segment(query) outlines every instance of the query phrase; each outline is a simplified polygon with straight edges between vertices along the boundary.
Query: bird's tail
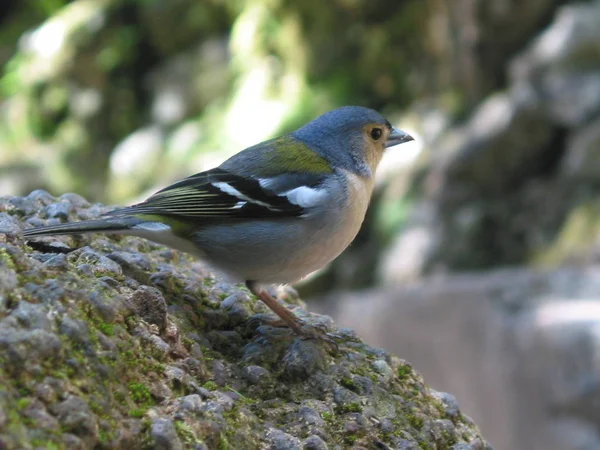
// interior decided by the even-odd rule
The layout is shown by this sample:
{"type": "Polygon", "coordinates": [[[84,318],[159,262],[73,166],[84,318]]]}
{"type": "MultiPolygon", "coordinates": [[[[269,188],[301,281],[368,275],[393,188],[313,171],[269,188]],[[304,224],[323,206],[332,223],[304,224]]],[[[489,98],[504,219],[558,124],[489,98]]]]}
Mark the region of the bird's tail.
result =
{"type": "Polygon", "coordinates": [[[40,236],[63,235],[94,233],[100,233],[121,232],[129,230],[143,221],[134,217],[124,217],[122,218],[100,219],[54,225],[44,226],[24,230],[23,237],[28,238],[40,236]]]}

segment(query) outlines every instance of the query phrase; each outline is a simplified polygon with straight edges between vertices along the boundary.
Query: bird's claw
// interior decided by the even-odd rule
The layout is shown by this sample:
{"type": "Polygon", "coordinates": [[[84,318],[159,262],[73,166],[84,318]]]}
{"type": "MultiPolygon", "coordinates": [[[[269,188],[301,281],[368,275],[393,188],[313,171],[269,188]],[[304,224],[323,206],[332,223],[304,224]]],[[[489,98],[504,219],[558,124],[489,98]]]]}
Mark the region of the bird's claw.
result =
{"type": "MultiPolygon", "coordinates": [[[[329,332],[328,328],[324,323],[313,324],[309,324],[300,319],[297,319],[294,328],[289,327],[292,332],[299,336],[300,339],[305,340],[314,340],[322,342],[331,350],[337,354],[339,347],[329,332]]],[[[274,318],[264,314],[256,314],[249,319],[247,323],[254,328],[254,326],[267,325],[276,328],[284,328],[289,326],[284,321],[278,318],[274,318]]]]}
{"type": "Polygon", "coordinates": [[[282,328],[287,327],[287,324],[282,320],[278,318],[274,318],[266,314],[255,314],[247,320],[247,324],[251,327],[257,327],[263,325],[267,325],[276,328],[282,328]]]}
{"type": "Polygon", "coordinates": [[[314,325],[310,325],[303,322],[301,326],[300,338],[304,340],[313,339],[317,341],[325,344],[332,352],[337,353],[339,352],[339,345],[335,341],[332,335],[328,331],[327,325],[321,323],[314,325]]]}

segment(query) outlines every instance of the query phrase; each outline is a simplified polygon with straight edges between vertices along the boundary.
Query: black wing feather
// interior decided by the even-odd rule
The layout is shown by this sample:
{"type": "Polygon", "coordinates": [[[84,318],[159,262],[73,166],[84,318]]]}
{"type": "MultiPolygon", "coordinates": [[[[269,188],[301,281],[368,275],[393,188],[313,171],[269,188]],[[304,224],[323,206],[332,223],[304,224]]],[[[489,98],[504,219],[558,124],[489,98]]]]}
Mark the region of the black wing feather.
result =
{"type": "Polygon", "coordinates": [[[132,215],[152,215],[169,216],[185,220],[212,219],[255,219],[281,217],[297,217],[304,213],[303,208],[293,203],[284,195],[279,195],[276,191],[263,188],[258,180],[234,174],[219,168],[204,172],[198,173],[173,184],[159,191],[145,201],[129,207],[113,211],[107,214],[111,216],[132,215]],[[225,183],[232,192],[227,192],[219,188],[219,183],[225,183]]]}

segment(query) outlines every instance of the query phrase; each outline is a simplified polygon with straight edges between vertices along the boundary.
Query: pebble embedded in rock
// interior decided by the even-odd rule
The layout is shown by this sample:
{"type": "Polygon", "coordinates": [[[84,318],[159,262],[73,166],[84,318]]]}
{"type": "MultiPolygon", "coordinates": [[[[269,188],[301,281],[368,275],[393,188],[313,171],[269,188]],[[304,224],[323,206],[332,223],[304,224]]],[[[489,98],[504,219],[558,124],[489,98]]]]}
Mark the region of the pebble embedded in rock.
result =
{"type": "Polygon", "coordinates": [[[202,398],[197,394],[193,394],[181,398],[179,401],[178,410],[187,413],[197,413],[201,411],[201,407],[203,403],[202,398]]]}
{"type": "Polygon", "coordinates": [[[448,417],[453,418],[457,416],[460,412],[459,406],[457,401],[455,397],[448,393],[443,392],[433,391],[432,396],[438,400],[439,400],[443,407],[445,413],[448,417]]]}
{"type": "Polygon", "coordinates": [[[21,228],[18,223],[16,219],[4,212],[0,212],[0,234],[16,235],[21,233],[21,228]]]}
{"type": "Polygon", "coordinates": [[[167,323],[167,304],[162,294],[158,289],[148,286],[141,286],[127,299],[135,313],[147,323],[154,324],[158,326],[160,330],[165,330],[167,323]]]}
{"type": "Polygon", "coordinates": [[[394,375],[394,373],[392,369],[386,361],[382,359],[381,359],[374,361],[372,364],[373,370],[374,370],[378,373],[383,376],[384,380],[387,381],[394,375]]]}
{"type": "Polygon", "coordinates": [[[275,429],[271,429],[267,431],[267,438],[270,443],[269,450],[301,450],[302,448],[301,444],[298,438],[292,436],[282,431],[275,429]]]}
{"type": "Polygon", "coordinates": [[[304,405],[299,408],[298,413],[299,417],[307,424],[314,425],[320,427],[324,425],[324,421],[319,413],[314,409],[308,406],[304,405]]]}
{"type": "Polygon", "coordinates": [[[45,207],[44,210],[45,215],[49,218],[54,218],[59,219],[65,221],[67,220],[72,210],[72,206],[69,202],[61,201],[59,202],[53,203],[45,207]]]}
{"type": "Polygon", "coordinates": [[[151,265],[146,255],[139,253],[124,251],[116,251],[107,255],[108,258],[119,264],[122,268],[123,273],[133,278],[141,283],[146,284],[150,284],[150,277],[147,272],[151,270],[151,265]]]}
{"type": "Polygon", "coordinates": [[[64,316],[61,321],[59,329],[61,333],[65,335],[70,339],[78,343],[83,344],[89,342],[89,330],[88,326],[84,322],[80,320],[74,319],[68,316],[64,316]]]}
{"type": "Polygon", "coordinates": [[[4,267],[0,266],[0,298],[0,303],[6,303],[8,297],[4,295],[1,295],[4,291],[5,293],[12,292],[18,285],[18,280],[16,272],[12,269],[8,267],[4,267]]]}
{"type": "Polygon", "coordinates": [[[284,356],[282,361],[284,373],[286,377],[292,380],[304,380],[323,367],[327,359],[324,347],[318,340],[311,340],[295,339],[287,352],[284,356]]]}
{"type": "Polygon", "coordinates": [[[303,450],[329,450],[329,448],[325,442],[319,437],[319,436],[313,435],[304,440],[303,445],[303,450]]]}
{"type": "Polygon", "coordinates": [[[87,208],[91,205],[86,199],[79,195],[75,193],[64,193],[59,198],[60,200],[68,203],[76,208],[87,208]]]}
{"type": "Polygon", "coordinates": [[[57,416],[62,428],[66,431],[72,432],[89,445],[93,446],[97,441],[97,437],[98,429],[95,415],[91,412],[87,403],[79,397],[72,395],[62,402],[52,408],[52,412],[57,416]]]}
{"type": "Polygon", "coordinates": [[[62,442],[65,449],[74,450],[86,450],[87,447],[82,440],[73,434],[69,433],[62,433],[62,442]]]}
{"type": "Polygon", "coordinates": [[[174,388],[176,389],[187,386],[192,382],[192,378],[183,370],[176,367],[170,366],[166,366],[164,370],[165,375],[171,382],[174,388]]]}
{"type": "Polygon", "coordinates": [[[56,201],[55,197],[46,191],[41,189],[38,189],[33,191],[27,196],[22,199],[28,202],[36,203],[38,208],[41,206],[46,206],[56,201]]]}
{"type": "Polygon", "coordinates": [[[150,434],[154,441],[152,447],[153,449],[160,450],[182,450],[183,448],[175,427],[173,421],[167,417],[157,417],[152,420],[150,428],[151,428],[150,434]]]}
{"type": "Polygon", "coordinates": [[[269,378],[270,374],[268,370],[263,367],[255,365],[251,365],[243,368],[243,376],[249,383],[257,385],[269,378]]]}
{"type": "Polygon", "coordinates": [[[341,413],[353,412],[357,412],[362,410],[361,401],[360,397],[355,393],[345,388],[341,387],[337,387],[334,391],[334,400],[338,407],[338,411],[341,413]]]}
{"type": "Polygon", "coordinates": [[[247,303],[249,300],[248,296],[242,292],[238,292],[228,296],[220,303],[219,308],[226,310],[230,308],[234,305],[238,303],[247,303]]]}
{"type": "Polygon", "coordinates": [[[108,276],[121,278],[123,273],[121,266],[114,261],[103,255],[102,255],[95,251],[88,248],[84,248],[80,251],[76,251],[69,255],[68,259],[72,259],[77,258],[76,263],[80,266],[86,265],[90,267],[91,271],[94,276],[108,276]]]}
{"type": "Polygon", "coordinates": [[[48,259],[44,262],[45,267],[52,270],[54,269],[59,270],[66,270],[68,267],[68,262],[67,258],[65,254],[59,254],[54,256],[53,256],[48,259]]]}

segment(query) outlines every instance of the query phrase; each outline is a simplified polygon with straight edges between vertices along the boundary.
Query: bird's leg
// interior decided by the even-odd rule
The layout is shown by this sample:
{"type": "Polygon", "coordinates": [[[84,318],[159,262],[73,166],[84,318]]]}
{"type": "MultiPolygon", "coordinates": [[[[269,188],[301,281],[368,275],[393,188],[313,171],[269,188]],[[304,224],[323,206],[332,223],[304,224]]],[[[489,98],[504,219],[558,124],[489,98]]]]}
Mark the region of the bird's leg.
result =
{"type": "Polygon", "coordinates": [[[305,334],[302,328],[302,323],[298,317],[291,311],[278,303],[276,299],[270,295],[267,291],[261,288],[254,282],[248,281],[246,285],[250,291],[264,303],[291,329],[296,333],[303,336],[305,334]]]}
{"type": "Polygon", "coordinates": [[[332,337],[328,335],[326,328],[319,326],[315,327],[304,324],[302,320],[297,317],[293,312],[278,303],[277,300],[266,291],[258,286],[255,282],[247,281],[246,285],[251,292],[269,307],[272,311],[276,313],[283,322],[298,335],[305,339],[316,339],[325,343],[332,352],[337,353],[339,349],[337,344],[332,337]]]}

